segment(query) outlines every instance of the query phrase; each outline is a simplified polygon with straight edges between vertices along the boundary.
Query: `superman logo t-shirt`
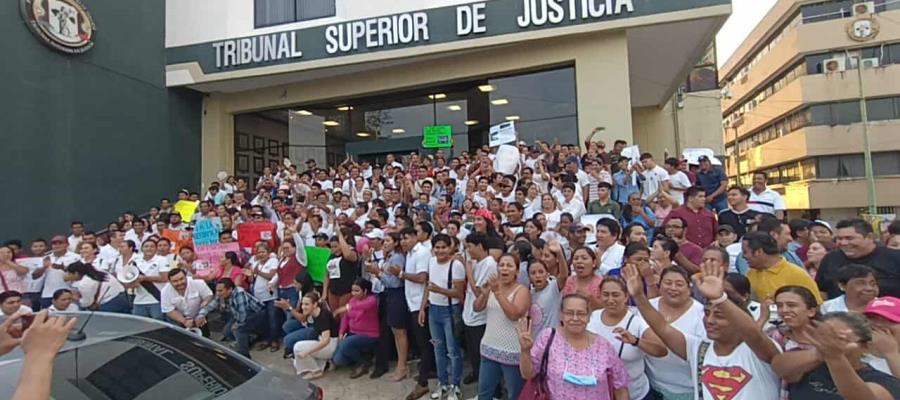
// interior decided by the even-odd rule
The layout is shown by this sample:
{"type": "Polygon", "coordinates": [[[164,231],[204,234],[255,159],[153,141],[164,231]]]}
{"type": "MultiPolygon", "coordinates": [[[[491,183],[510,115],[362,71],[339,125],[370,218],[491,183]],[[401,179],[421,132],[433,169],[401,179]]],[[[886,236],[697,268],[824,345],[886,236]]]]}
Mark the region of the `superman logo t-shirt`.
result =
{"type": "Polygon", "coordinates": [[[759,359],[745,342],[741,344],[729,355],[717,355],[712,344],[708,347],[700,369],[700,376],[697,376],[697,360],[701,339],[686,335],[688,363],[693,369],[692,373],[695,384],[698,380],[702,387],[704,400],[779,400],[780,381],[769,364],[759,359]]]}

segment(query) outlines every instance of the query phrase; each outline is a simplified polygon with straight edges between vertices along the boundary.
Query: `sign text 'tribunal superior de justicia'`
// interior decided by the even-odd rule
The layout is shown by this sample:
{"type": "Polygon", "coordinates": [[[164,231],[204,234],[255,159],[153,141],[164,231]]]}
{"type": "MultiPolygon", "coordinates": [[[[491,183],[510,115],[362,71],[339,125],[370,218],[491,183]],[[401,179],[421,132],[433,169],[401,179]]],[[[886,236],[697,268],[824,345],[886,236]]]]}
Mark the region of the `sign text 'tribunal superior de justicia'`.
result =
{"type": "Polygon", "coordinates": [[[251,66],[255,64],[276,63],[304,58],[304,53],[313,50],[319,58],[418,45],[439,43],[497,34],[512,33],[525,30],[575,24],[624,16],[635,12],[634,0],[528,0],[496,1],[473,3],[451,7],[411,12],[340,23],[317,27],[214,42],[211,46],[215,53],[215,68],[222,69],[251,66]],[[499,32],[490,32],[495,25],[499,32]],[[495,3],[507,7],[494,7],[495,3]]]}

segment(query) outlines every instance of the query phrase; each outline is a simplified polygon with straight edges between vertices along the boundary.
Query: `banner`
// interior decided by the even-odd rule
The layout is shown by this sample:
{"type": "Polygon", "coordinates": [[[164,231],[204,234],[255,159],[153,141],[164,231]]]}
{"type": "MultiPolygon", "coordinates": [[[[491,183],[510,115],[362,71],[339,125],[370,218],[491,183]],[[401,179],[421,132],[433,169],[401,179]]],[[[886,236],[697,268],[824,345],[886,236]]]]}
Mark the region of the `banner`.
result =
{"type": "Polygon", "coordinates": [[[181,215],[183,223],[190,223],[192,217],[198,207],[199,201],[194,201],[180,200],[174,204],[174,210],[181,215]]]}
{"type": "Polygon", "coordinates": [[[270,250],[275,249],[277,237],[275,233],[276,228],[276,224],[269,222],[256,223],[254,222],[246,222],[238,225],[238,239],[241,248],[252,249],[257,242],[262,241],[266,242],[269,246],[270,250]]]}
{"type": "Polygon", "coordinates": [[[211,274],[218,273],[221,260],[227,252],[231,252],[240,253],[240,244],[232,242],[225,244],[210,244],[196,245],[195,252],[203,267],[195,268],[194,275],[200,278],[208,277],[211,274]]]}
{"type": "Polygon", "coordinates": [[[193,243],[196,245],[214,244],[219,242],[219,237],[220,229],[213,220],[207,218],[203,218],[198,220],[193,230],[193,243]]]}
{"type": "Polygon", "coordinates": [[[161,236],[169,239],[173,247],[172,251],[177,254],[183,246],[192,246],[193,244],[190,233],[186,231],[173,230],[169,229],[164,229],[161,236]]]}
{"type": "Polygon", "coordinates": [[[331,248],[306,246],[305,249],[307,256],[307,271],[314,281],[320,282],[324,282],[327,271],[327,264],[331,256],[331,248]]]}
{"type": "Polygon", "coordinates": [[[489,133],[489,146],[494,147],[499,145],[516,141],[515,123],[512,121],[502,123],[491,127],[489,133]]]}
{"type": "Polygon", "coordinates": [[[682,159],[687,160],[688,164],[699,165],[699,160],[698,160],[701,156],[705,156],[709,158],[711,165],[722,165],[721,161],[715,157],[715,154],[713,150],[709,148],[688,148],[683,150],[682,159]]]}

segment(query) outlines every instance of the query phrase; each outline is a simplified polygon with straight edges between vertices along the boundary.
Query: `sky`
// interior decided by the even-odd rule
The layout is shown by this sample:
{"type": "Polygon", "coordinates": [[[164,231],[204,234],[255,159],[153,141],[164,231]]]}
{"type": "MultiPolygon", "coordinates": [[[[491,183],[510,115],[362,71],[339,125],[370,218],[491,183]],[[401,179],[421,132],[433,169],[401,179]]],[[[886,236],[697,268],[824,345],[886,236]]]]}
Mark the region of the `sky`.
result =
{"type": "Polygon", "coordinates": [[[755,27],[768,11],[776,2],[776,0],[732,0],[733,9],[732,14],[720,30],[716,37],[717,43],[717,59],[719,66],[723,65],[747,36],[755,27]]]}

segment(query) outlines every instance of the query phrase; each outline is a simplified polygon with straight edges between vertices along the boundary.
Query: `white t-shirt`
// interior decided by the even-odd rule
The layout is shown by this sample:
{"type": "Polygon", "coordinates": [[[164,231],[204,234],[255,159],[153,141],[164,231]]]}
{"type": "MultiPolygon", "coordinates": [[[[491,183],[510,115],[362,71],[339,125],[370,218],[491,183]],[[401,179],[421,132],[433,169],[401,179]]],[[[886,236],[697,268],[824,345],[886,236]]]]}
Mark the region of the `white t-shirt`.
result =
{"type": "MultiPolygon", "coordinates": [[[[277,298],[277,274],[270,279],[267,279],[260,275],[256,275],[253,286],[253,295],[259,300],[263,302],[273,300],[277,298]],[[271,280],[273,289],[271,292],[268,287],[271,280]]],[[[270,273],[277,270],[279,266],[278,259],[274,254],[270,254],[270,257],[265,262],[261,262],[254,257],[249,262],[249,266],[257,272],[270,273]]]]}
{"type": "MultiPolygon", "coordinates": [[[[34,314],[33,310],[29,307],[24,305],[20,305],[19,309],[15,312],[21,315],[32,315],[34,314]]],[[[0,323],[3,323],[6,319],[10,317],[12,315],[7,315],[1,312],[0,313],[0,323]]],[[[21,324],[21,320],[20,320],[12,324],[21,324]]]]}
{"type": "Polygon", "coordinates": [[[186,278],[186,287],[184,295],[179,294],[171,284],[166,284],[161,293],[161,312],[166,313],[176,310],[187,318],[193,318],[198,315],[203,299],[211,297],[213,294],[210,288],[204,281],[190,278],[186,278]]]}
{"type": "MultiPolygon", "coordinates": [[[[169,265],[165,257],[155,256],[149,260],[145,260],[142,255],[137,254],[132,259],[138,268],[145,276],[152,277],[158,277],[163,273],[169,272],[169,265]]],[[[142,285],[135,288],[135,297],[133,303],[137,305],[156,304],[159,302],[142,285]]],[[[167,284],[159,282],[152,282],[161,291],[167,284]]],[[[115,273],[118,274],[122,267],[120,263],[117,263],[115,273]]]]}
{"type": "Polygon", "coordinates": [[[684,194],[687,189],[692,186],[689,179],[686,174],[681,171],[676,171],[676,174],[669,175],[670,187],[669,193],[675,200],[677,204],[676,207],[684,204],[684,194]]]}
{"type": "MultiPolygon", "coordinates": [[[[431,243],[427,241],[416,244],[406,258],[406,264],[404,270],[404,274],[416,274],[429,271],[429,261],[431,257],[431,243]]],[[[424,292],[424,285],[405,280],[404,285],[404,290],[408,307],[410,312],[418,312],[421,306],[422,298],[424,292]]]]}
{"type": "MultiPolygon", "coordinates": [[[[555,210],[549,213],[544,213],[547,223],[547,230],[550,230],[556,228],[560,221],[561,211],[555,210]]],[[[544,211],[538,211],[543,212],[544,211]]]]}
{"type": "Polygon", "coordinates": [[[612,327],[603,323],[601,317],[604,310],[598,310],[593,312],[587,326],[588,330],[607,340],[622,360],[629,375],[629,395],[631,399],[642,399],[649,393],[650,387],[649,380],[646,374],[645,367],[646,354],[637,347],[620,341],[612,331],[617,328],[623,328],[639,339],[650,328],[639,314],[629,309],[623,319],[612,327]]]}
{"type": "MultiPolygon", "coordinates": [[[[450,274],[451,263],[452,265],[452,280],[465,280],[465,268],[462,263],[454,259],[445,263],[439,263],[436,257],[431,257],[428,264],[429,280],[433,284],[449,290],[452,286],[452,282],[448,282],[448,278],[450,274]]],[[[448,306],[448,296],[434,292],[429,292],[429,304],[439,306],[448,306]]],[[[457,298],[452,298],[452,304],[459,304],[460,300],[457,298]]]]}
{"type": "MultiPolygon", "coordinates": [[[[689,369],[694,387],[698,382],[702,383],[703,393],[703,399],[756,400],[776,400],[780,399],[781,381],[772,369],[770,364],[760,360],[746,343],[742,343],[729,355],[719,355],[715,353],[714,345],[710,343],[705,355],[702,366],[702,376],[697,377],[697,358],[700,345],[705,339],[690,335],[685,336],[689,369]]],[[[695,399],[700,399],[696,395],[695,389],[695,399]]]]}
{"type": "MultiPolygon", "coordinates": [[[[108,244],[100,247],[99,252],[98,258],[105,260],[114,260],[120,256],[120,252],[111,245],[108,244]]],[[[105,271],[108,272],[110,271],[105,271]]]]}
{"type": "Polygon", "coordinates": [[[98,304],[105,304],[124,292],[124,288],[120,282],[113,276],[108,276],[107,281],[102,282],[102,286],[99,282],[87,276],[85,276],[80,280],[72,284],[73,288],[79,292],[80,296],[79,305],[83,308],[87,308],[92,305],[99,289],[100,293],[98,299],[98,304]]]}
{"type": "Polygon", "coordinates": [[[669,180],[669,174],[665,169],[657,165],[652,169],[644,171],[643,175],[645,179],[643,182],[643,186],[642,199],[646,200],[651,196],[655,194],[659,191],[662,182],[669,180]]]}
{"type": "MultiPolygon", "coordinates": [[[[478,312],[474,311],[474,303],[476,299],[476,294],[472,289],[470,284],[466,283],[466,293],[462,316],[465,325],[472,327],[485,325],[487,321],[487,317],[484,310],[478,312]]],[[[489,279],[497,273],[497,265],[493,257],[487,256],[475,264],[473,274],[475,280],[474,284],[478,287],[482,287],[489,279]]]]}
{"type": "Polygon", "coordinates": [[[51,304],[51,305],[48,309],[50,313],[59,312],[72,312],[79,311],[79,308],[74,302],[69,304],[68,308],[64,310],[59,310],[56,306],[51,304]]]}
{"type": "Polygon", "coordinates": [[[616,242],[605,251],[600,257],[600,266],[595,271],[596,276],[605,276],[610,271],[614,269],[621,268],[624,255],[625,247],[621,243],[616,242]]]}
{"type": "Polygon", "coordinates": [[[782,196],[777,192],[768,188],[759,194],[750,189],[750,197],[748,203],[751,210],[763,213],[775,214],[776,211],[781,210],[786,210],[782,196]]]}
{"type": "MultiPolygon", "coordinates": [[[[52,298],[53,295],[57,290],[71,287],[64,280],[65,272],[61,269],[56,269],[51,266],[45,270],[45,279],[41,298],[52,298]]],[[[75,262],[80,260],[80,257],[76,254],[71,252],[67,252],[63,255],[58,257],[53,254],[49,254],[51,264],[58,265],[62,265],[66,267],[75,262]]]]}
{"type": "Polygon", "coordinates": [[[566,202],[561,202],[562,212],[566,212],[570,213],[573,217],[573,221],[579,221],[582,216],[586,214],[586,209],[584,203],[582,199],[578,197],[573,197],[572,201],[566,202]]]}
{"type": "MultiPolygon", "coordinates": [[[[691,393],[696,391],[691,379],[693,371],[687,362],[670,351],[667,355],[661,358],[647,356],[647,371],[652,387],[657,388],[673,393],[691,393]]],[[[692,300],[692,306],[676,320],[671,322],[671,326],[677,329],[687,337],[692,336],[705,338],[706,334],[703,322],[704,308],[697,300],[692,300]]],[[[650,299],[651,305],[658,311],[661,298],[650,299]]]]}
{"type": "Polygon", "coordinates": [[[846,295],[842,295],[840,296],[826,301],[822,304],[819,311],[823,314],[835,312],[848,312],[849,310],[846,304],[846,295]]]}

